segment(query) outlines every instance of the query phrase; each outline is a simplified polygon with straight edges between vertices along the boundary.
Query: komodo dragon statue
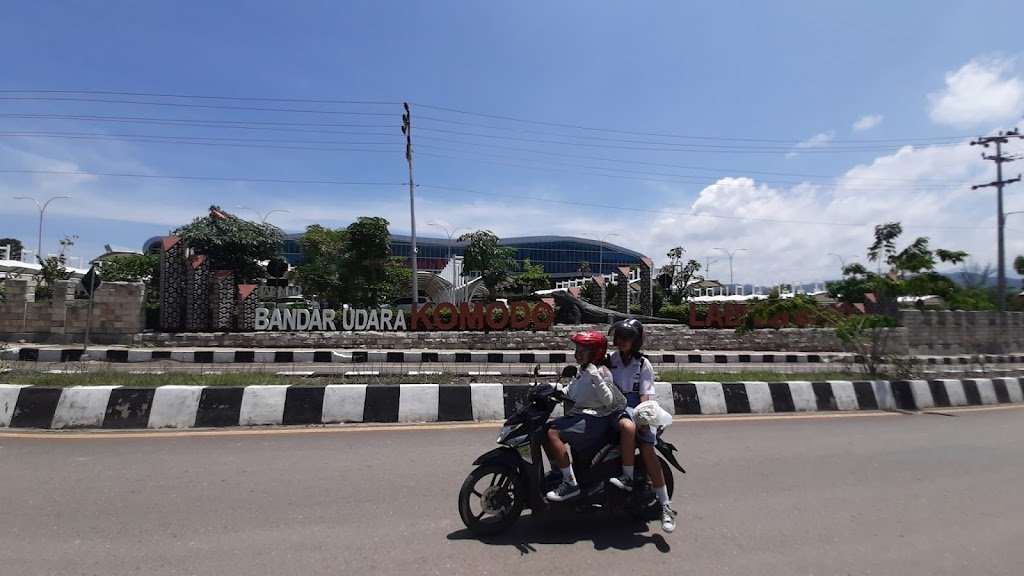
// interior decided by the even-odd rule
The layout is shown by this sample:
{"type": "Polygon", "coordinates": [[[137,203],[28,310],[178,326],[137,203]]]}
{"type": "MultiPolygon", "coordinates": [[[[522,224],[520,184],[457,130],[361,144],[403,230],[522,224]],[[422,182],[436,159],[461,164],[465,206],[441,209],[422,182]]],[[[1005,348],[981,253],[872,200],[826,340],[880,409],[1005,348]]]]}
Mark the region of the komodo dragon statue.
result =
{"type": "Polygon", "coordinates": [[[559,290],[549,294],[550,297],[554,298],[558,307],[556,318],[557,323],[572,324],[601,323],[612,322],[628,318],[634,318],[646,323],[676,324],[680,322],[676,319],[630,314],[597,306],[580,299],[567,291],[559,290]]]}

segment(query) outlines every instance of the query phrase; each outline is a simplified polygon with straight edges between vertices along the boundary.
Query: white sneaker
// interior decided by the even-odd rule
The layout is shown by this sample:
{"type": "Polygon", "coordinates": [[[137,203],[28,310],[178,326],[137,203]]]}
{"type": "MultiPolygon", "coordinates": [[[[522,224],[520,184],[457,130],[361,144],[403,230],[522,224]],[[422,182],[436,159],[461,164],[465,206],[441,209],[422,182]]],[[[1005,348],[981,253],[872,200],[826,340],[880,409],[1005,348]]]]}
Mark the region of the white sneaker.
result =
{"type": "Polygon", "coordinates": [[[661,516],[662,522],[662,529],[667,533],[673,532],[675,528],[675,518],[677,513],[671,508],[669,504],[664,504],[662,507],[662,512],[661,516]]]}

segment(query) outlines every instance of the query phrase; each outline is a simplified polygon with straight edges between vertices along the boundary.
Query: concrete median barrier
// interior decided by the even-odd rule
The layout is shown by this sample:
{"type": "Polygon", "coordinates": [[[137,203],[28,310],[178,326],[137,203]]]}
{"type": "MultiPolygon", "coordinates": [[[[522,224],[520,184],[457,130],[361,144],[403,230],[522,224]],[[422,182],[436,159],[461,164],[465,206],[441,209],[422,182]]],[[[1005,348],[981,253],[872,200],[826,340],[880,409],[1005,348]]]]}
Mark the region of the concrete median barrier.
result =
{"type": "MultiPolygon", "coordinates": [[[[119,429],[193,428],[271,425],[316,425],[344,423],[499,421],[516,411],[525,401],[528,386],[519,384],[476,383],[466,385],[450,384],[207,387],[178,385],[149,388],[114,386],[82,386],[55,388],[0,384],[0,427],[57,429],[94,428],[119,429]]],[[[977,406],[1024,403],[1024,385],[1021,378],[996,378],[992,379],[883,381],[691,382],[656,382],[658,404],[674,415],[744,414],[870,410],[928,410],[960,406],[977,406]]]]}

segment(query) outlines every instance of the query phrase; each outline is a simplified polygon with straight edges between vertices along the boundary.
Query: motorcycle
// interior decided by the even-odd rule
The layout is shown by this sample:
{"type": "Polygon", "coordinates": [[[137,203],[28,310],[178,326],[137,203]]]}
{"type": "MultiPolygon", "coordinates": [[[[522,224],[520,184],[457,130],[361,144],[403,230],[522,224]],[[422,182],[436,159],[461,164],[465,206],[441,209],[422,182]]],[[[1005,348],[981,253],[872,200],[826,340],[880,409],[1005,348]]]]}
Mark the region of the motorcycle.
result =
{"type": "MultiPolygon", "coordinates": [[[[571,404],[570,400],[551,383],[533,384],[528,393],[526,404],[506,420],[498,435],[497,442],[500,446],[478,457],[473,463],[476,467],[464,481],[458,496],[459,514],[466,527],[477,536],[489,536],[503,532],[515,523],[525,508],[529,507],[536,518],[562,510],[584,511],[589,509],[612,510],[627,510],[636,517],[646,517],[657,504],[656,496],[638,450],[634,471],[634,487],[632,491],[622,491],[610,484],[609,480],[620,473],[619,432],[612,427],[605,439],[594,446],[580,449],[569,445],[573,470],[581,490],[580,495],[562,502],[548,502],[544,495],[561,483],[561,474],[556,470],[545,475],[543,462],[546,458],[542,446],[551,414],[559,404],[571,404]]],[[[657,459],[663,471],[669,496],[674,493],[674,476],[669,465],[685,473],[673,454],[677,449],[661,437],[664,427],[658,429],[656,449],[660,455],[657,459]]],[[[575,366],[566,366],[559,379],[577,375],[575,366]]]]}

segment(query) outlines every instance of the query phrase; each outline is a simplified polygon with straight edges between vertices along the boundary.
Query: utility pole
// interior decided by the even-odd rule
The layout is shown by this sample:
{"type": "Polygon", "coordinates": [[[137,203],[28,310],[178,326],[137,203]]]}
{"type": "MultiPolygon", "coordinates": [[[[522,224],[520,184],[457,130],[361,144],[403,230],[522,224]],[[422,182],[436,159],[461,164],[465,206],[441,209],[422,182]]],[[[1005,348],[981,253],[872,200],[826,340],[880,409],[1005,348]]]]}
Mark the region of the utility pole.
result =
{"type": "Polygon", "coordinates": [[[706,259],[706,264],[704,270],[705,270],[704,274],[705,278],[710,280],[710,268],[711,264],[717,263],[719,260],[714,260],[709,255],[706,259]]]}
{"type": "Polygon", "coordinates": [[[995,136],[981,137],[969,144],[978,145],[987,148],[994,143],[996,155],[988,156],[982,153],[983,159],[995,161],[997,170],[997,179],[989,183],[972,186],[972,190],[987,187],[995,187],[997,191],[997,223],[998,227],[997,238],[997,309],[1000,313],[1005,311],[1006,284],[1005,267],[1004,231],[1006,215],[1003,210],[1003,189],[1004,185],[1022,180],[1020,176],[1007,180],[1003,180],[1001,164],[1015,160],[1002,155],[1002,145],[1008,143],[1011,138],[1024,138],[1016,128],[1005,133],[1001,131],[995,136]]]}
{"type": "Polygon", "coordinates": [[[403,121],[402,131],[407,140],[406,155],[408,165],[409,177],[410,212],[411,216],[411,245],[412,267],[412,305],[415,306],[419,303],[418,286],[418,277],[415,213],[414,192],[413,167],[413,157],[411,141],[411,112],[408,103],[403,103],[405,112],[402,117],[403,121]]]}

